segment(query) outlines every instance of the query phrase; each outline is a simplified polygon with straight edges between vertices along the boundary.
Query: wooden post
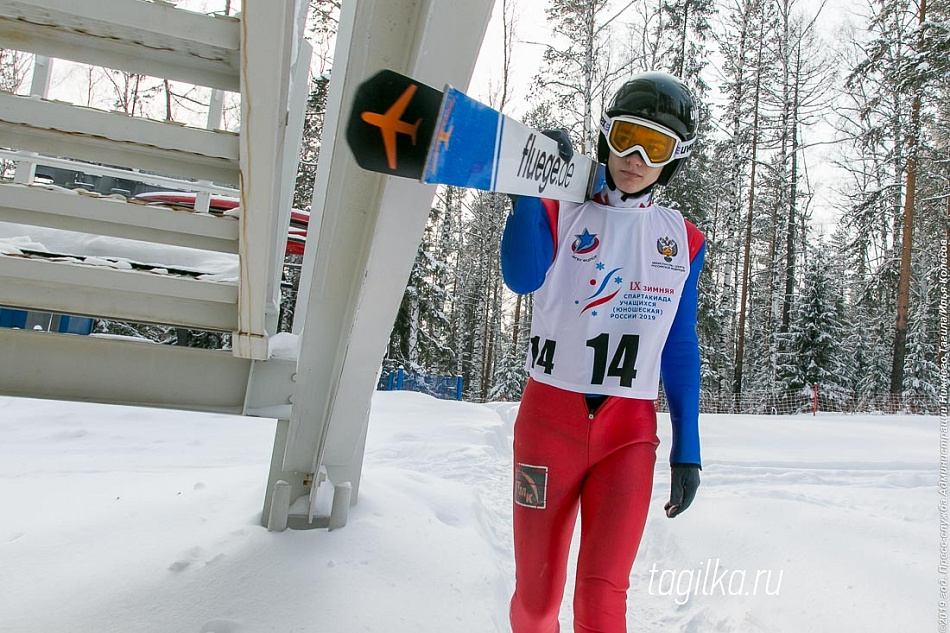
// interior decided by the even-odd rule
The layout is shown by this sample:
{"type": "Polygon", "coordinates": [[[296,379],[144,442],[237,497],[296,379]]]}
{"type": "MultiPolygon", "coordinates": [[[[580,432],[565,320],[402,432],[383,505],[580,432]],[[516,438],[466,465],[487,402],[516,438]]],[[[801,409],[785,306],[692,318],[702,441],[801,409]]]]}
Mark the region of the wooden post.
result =
{"type": "Polygon", "coordinates": [[[280,480],[274,484],[273,495],[267,525],[267,531],[284,531],[287,527],[290,503],[291,491],[292,486],[288,481],[280,480]]]}

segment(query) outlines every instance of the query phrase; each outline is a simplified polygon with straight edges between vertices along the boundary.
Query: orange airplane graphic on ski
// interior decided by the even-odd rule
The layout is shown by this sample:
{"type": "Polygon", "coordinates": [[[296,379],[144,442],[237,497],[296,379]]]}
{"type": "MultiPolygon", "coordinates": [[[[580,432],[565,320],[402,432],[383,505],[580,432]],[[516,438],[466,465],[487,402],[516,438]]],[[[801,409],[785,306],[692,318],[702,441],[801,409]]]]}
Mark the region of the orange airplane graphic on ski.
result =
{"type": "Polygon", "coordinates": [[[396,138],[399,133],[409,135],[414,146],[416,142],[416,134],[422,118],[412,124],[402,121],[401,117],[417,89],[417,85],[410,85],[390,108],[385,113],[361,112],[361,118],[367,123],[379,127],[382,134],[389,167],[390,169],[395,170],[397,165],[396,154],[396,138]]]}

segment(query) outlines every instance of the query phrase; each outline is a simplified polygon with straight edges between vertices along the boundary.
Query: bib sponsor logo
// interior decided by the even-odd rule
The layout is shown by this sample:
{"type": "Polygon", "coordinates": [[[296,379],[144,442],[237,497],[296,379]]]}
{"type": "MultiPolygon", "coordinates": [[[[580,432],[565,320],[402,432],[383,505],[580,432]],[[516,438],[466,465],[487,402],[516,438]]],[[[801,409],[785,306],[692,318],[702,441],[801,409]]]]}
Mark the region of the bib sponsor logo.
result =
{"type": "Polygon", "coordinates": [[[546,492],[548,471],[548,467],[524,464],[518,463],[515,477],[515,502],[524,507],[542,509],[546,508],[546,492]]]}
{"type": "Polygon", "coordinates": [[[655,269],[663,269],[679,273],[686,272],[686,267],[672,262],[679,252],[678,245],[675,240],[667,236],[658,239],[656,245],[658,253],[662,256],[663,261],[653,260],[650,266],[655,269]]]}
{"type": "Polygon", "coordinates": [[[591,234],[586,227],[582,234],[575,235],[575,239],[571,245],[571,249],[574,254],[582,256],[590,254],[600,246],[600,241],[596,234],[591,234]]]}
{"type": "MultiPolygon", "coordinates": [[[[610,302],[622,289],[623,278],[618,274],[623,267],[617,267],[604,274],[603,279],[591,278],[588,283],[594,292],[582,300],[575,300],[574,305],[582,306],[580,314],[590,311],[591,316],[596,317],[600,313],[595,309],[610,302]]],[[[602,261],[595,265],[598,271],[603,271],[606,267],[602,261]]]]}
{"type": "Polygon", "coordinates": [[[657,240],[657,249],[667,263],[671,262],[673,258],[678,254],[678,245],[671,237],[664,237],[657,240]]]}

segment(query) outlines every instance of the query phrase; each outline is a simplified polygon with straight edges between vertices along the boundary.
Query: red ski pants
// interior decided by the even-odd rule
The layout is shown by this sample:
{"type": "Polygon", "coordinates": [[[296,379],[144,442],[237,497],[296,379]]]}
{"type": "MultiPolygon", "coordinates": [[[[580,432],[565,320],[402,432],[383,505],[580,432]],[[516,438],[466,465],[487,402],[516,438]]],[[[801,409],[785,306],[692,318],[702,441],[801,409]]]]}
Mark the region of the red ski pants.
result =
{"type": "Polygon", "coordinates": [[[513,633],[559,633],[558,615],[565,585],[569,550],[578,510],[581,514],[581,531],[574,599],[574,633],[622,633],[626,631],[626,598],[630,572],[639,546],[651,496],[657,439],[655,409],[652,401],[610,397],[590,416],[584,395],[528,380],[514,428],[514,542],[516,569],[516,585],[510,608],[510,619],[513,633]]]}

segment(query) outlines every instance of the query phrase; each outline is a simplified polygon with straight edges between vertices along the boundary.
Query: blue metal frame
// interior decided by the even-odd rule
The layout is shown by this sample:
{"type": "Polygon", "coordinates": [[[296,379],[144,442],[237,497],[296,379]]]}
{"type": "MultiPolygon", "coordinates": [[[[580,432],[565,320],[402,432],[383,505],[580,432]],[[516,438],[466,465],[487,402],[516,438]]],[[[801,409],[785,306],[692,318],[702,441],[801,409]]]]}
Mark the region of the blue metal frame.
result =
{"type": "MultiPolygon", "coordinates": [[[[61,315],[58,319],[50,319],[53,325],[52,332],[86,335],[91,334],[94,324],[93,318],[65,315],[61,315]]],[[[0,327],[26,329],[28,320],[31,314],[36,315],[47,314],[8,308],[0,308],[0,327]]]]}

